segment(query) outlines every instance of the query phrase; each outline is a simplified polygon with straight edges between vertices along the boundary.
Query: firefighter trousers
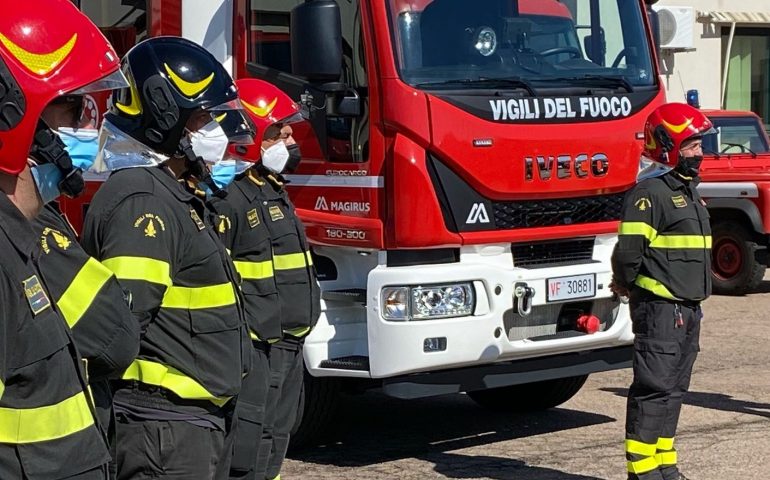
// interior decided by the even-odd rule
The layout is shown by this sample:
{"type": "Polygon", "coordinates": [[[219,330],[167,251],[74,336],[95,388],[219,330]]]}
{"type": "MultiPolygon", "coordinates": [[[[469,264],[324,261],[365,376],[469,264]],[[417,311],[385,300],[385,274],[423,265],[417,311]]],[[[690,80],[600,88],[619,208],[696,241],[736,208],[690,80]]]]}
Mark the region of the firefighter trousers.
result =
{"type": "Polygon", "coordinates": [[[262,472],[262,478],[270,480],[279,477],[281,468],[288,448],[290,433],[296,420],[303,380],[304,370],[302,343],[282,341],[271,347],[270,356],[270,368],[271,378],[266,409],[266,414],[263,434],[258,453],[257,466],[257,473],[262,472]]]}
{"type": "Polygon", "coordinates": [[[255,342],[251,352],[252,359],[250,371],[243,381],[242,388],[235,407],[235,413],[238,423],[238,429],[234,439],[233,452],[230,470],[230,479],[247,480],[262,480],[263,474],[258,477],[257,472],[257,457],[263,432],[268,394],[270,383],[269,346],[261,342],[255,342]]]}
{"type": "Polygon", "coordinates": [[[626,452],[629,480],[678,480],[677,456],[674,441],[683,398],[689,387],[692,370],[699,348],[700,325],[702,317],[701,307],[695,303],[677,303],[655,297],[631,302],[631,314],[635,336],[633,366],[633,381],[628,393],[626,427],[626,452]]]}

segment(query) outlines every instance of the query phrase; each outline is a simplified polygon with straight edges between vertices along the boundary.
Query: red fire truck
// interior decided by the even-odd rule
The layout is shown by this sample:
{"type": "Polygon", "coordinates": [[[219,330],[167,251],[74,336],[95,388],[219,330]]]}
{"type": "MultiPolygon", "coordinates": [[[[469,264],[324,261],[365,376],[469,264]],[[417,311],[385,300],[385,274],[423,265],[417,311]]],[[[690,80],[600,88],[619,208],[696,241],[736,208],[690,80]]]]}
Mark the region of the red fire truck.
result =
{"type": "MultiPolygon", "coordinates": [[[[302,426],[296,439],[319,429],[334,407],[336,391],[357,386],[380,386],[387,394],[406,399],[464,391],[482,406],[510,409],[550,408],[572,398],[591,373],[630,366],[632,338],[628,309],[610,293],[610,262],[624,193],[638,181],[644,119],[664,101],[648,14],[649,0],[124,0],[80,0],[81,8],[100,24],[122,52],[147,35],[183,35],[206,46],[238,77],[257,76],[273,82],[307,107],[311,120],[295,128],[305,157],[298,173],[290,177],[290,191],[307,228],[323,290],[324,313],[305,345],[307,376],[302,426]]],[[[69,216],[78,224],[88,199],[63,205],[69,216]]],[[[101,113],[97,100],[91,110],[97,119],[101,113]]]]}

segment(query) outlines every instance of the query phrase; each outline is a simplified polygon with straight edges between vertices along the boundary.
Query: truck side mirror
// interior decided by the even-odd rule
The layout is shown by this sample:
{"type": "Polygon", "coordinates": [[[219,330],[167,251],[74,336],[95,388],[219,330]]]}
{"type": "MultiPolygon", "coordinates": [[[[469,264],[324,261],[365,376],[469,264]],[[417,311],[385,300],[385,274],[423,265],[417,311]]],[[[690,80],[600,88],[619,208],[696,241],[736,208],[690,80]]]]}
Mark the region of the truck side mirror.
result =
{"type": "Polygon", "coordinates": [[[646,8],[649,21],[652,30],[656,51],[659,58],[661,51],[661,39],[660,22],[658,13],[652,7],[649,2],[646,8]]]}
{"type": "Polygon", "coordinates": [[[302,4],[296,6],[291,12],[290,26],[291,38],[291,61],[293,74],[303,77],[314,83],[338,82],[342,74],[342,38],[340,12],[338,4],[333,0],[307,0],[302,4]]]}
{"type": "Polygon", "coordinates": [[[605,65],[606,58],[606,42],[603,28],[599,30],[599,35],[595,37],[594,35],[590,34],[585,36],[583,43],[584,48],[589,59],[593,62],[599,65],[605,65]]]}

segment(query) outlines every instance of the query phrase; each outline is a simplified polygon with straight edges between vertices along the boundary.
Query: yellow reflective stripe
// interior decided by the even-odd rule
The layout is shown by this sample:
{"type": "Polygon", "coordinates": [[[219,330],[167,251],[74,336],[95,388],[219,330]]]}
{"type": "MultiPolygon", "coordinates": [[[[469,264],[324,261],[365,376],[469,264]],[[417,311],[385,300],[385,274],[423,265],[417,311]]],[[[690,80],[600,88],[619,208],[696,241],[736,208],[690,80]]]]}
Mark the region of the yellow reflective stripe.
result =
{"type": "Polygon", "coordinates": [[[249,334],[251,339],[255,341],[261,341],[257,334],[250,330],[249,329],[249,334]]]}
{"type": "Polygon", "coordinates": [[[236,261],[234,262],[236,269],[243,279],[257,280],[261,279],[265,279],[273,277],[273,265],[271,260],[256,262],[236,261]]]}
{"type": "Polygon", "coordinates": [[[655,248],[689,249],[697,249],[712,248],[712,236],[688,235],[661,235],[651,241],[650,247],[655,248]]]}
{"type": "Polygon", "coordinates": [[[634,440],[630,439],[625,439],[625,448],[627,453],[648,457],[655,455],[657,449],[655,444],[649,444],[634,440]]]}
{"type": "Polygon", "coordinates": [[[656,450],[668,451],[674,449],[674,438],[659,437],[656,446],[656,450]]]}
{"type": "Polygon", "coordinates": [[[234,305],[236,302],[236,296],[234,288],[230,282],[217,285],[202,287],[187,287],[171,286],[166,291],[161,306],[165,308],[196,309],[203,309],[234,305]]]}
{"type": "Polygon", "coordinates": [[[0,398],[1,400],[4,392],[5,386],[1,379],[0,382],[0,398]]]}
{"type": "Polygon", "coordinates": [[[311,328],[309,327],[299,327],[292,329],[288,330],[284,330],[284,332],[290,335],[297,337],[301,337],[305,335],[310,332],[311,328]]]}
{"type": "Polygon", "coordinates": [[[643,275],[637,275],[635,282],[636,285],[657,295],[661,297],[673,300],[681,300],[676,297],[661,283],[651,278],[647,277],[643,275]]]}
{"type": "Polygon", "coordinates": [[[84,392],[80,392],[56,404],[35,408],[19,409],[0,407],[0,443],[13,444],[21,444],[47,441],[62,438],[74,434],[94,425],[94,419],[84,392]]]}
{"type": "Polygon", "coordinates": [[[310,252],[308,251],[306,252],[305,252],[307,263],[308,266],[312,266],[313,264],[312,256],[310,252]]]}
{"type": "Polygon", "coordinates": [[[169,286],[172,284],[170,273],[170,265],[166,262],[160,260],[144,257],[121,256],[107,259],[102,261],[102,264],[114,272],[117,278],[121,280],[135,280],[144,281],[169,286]]]}
{"type": "Polygon", "coordinates": [[[656,461],[660,466],[667,466],[676,465],[678,460],[676,451],[670,451],[668,452],[662,452],[655,455],[656,461]]]}
{"type": "Polygon", "coordinates": [[[656,229],[644,222],[621,222],[619,226],[619,235],[639,235],[643,236],[652,242],[658,235],[656,229]]]}
{"type": "Polygon", "coordinates": [[[112,275],[112,271],[93,258],[89,259],[80,270],[65,292],[57,302],[58,306],[70,328],[74,327],[76,323],[80,320],[92,303],[100,290],[112,275]]]}
{"type": "Polygon", "coordinates": [[[304,253],[299,253],[280,255],[274,255],[273,260],[275,270],[286,270],[304,268],[308,265],[308,255],[305,251],[304,253]]]}
{"type": "Polygon", "coordinates": [[[172,367],[151,361],[136,359],[128,368],[121,377],[125,380],[135,380],[150,385],[162,387],[185,399],[194,400],[207,400],[218,406],[222,406],[228,402],[231,397],[217,397],[210,393],[198,382],[172,367]]]}
{"type": "Polygon", "coordinates": [[[659,466],[657,459],[653,456],[654,457],[648,457],[641,460],[635,461],[628,461],[627,464],[628,473],[641,474],[657,469],[659,466]]]}

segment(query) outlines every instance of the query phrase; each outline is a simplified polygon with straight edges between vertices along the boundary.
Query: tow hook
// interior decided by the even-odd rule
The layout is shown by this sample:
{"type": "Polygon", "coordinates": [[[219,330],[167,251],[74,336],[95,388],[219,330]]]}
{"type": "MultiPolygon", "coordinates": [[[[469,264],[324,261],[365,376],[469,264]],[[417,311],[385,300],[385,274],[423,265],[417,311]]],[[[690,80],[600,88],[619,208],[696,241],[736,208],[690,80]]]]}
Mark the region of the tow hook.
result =
{"type": "Polygon", "coordinates": [[[514,293],[516,312],[522,316],[527,316],[531,313],[532,307],[532,299],[535,294],[535,289],[531,287],[526,283],[516,283],[514,286],[514,293]]]}

